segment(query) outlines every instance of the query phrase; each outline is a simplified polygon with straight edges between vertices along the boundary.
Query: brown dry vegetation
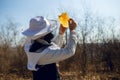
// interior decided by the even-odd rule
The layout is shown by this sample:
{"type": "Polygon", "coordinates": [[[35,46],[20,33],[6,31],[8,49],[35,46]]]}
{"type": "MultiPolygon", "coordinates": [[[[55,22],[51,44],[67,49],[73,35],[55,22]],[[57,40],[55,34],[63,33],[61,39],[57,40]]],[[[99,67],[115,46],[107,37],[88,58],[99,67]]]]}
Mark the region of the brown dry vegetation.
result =
{"type": "MultiPolygon", "coordinates": [[[[113,70],[110,69],[110,65],[107,64],[107,62],[101,59],[103,55],[102,52],[99,55],[98,50],[95,49],[96,48],[98,47],[95,43],[94,45],[95,47],[93,48],[92,46],[92,48],[96,50],[97,51],[93,51],[97,54],[91,57],[90,56],[90,55],[87,56],[86,68],[86,72],[84,74],[83,72],[81,63],[82,59],[80,57],[82,50],[82,46],[78,47],[77,48],[76,54],[72,57],[64,61],[59,63],[60,64],[59,68],[61,73],[61,76],[62,80],[119,80],[120,78],[120,69],[119,58],[119,54],[116,53],[120,53],[119,51],[120,45],[118,42],[117,45],[119,44],[119,46],[117,47],[112,44],[111,49],[109,45],[109,49],[111,53],[111,50],[114,51],[114,48],[118,50],[115,50],[115,52],[112,52],[110,56],[111,56],[110,60],[111,59],[114,66],[113,70]],[[112,79],[115,78],[117,79],[112,79]],[[119,52],[116,52],[117,51],[119,52]]],[[[23,47],[19,46],[16,48],[10,48],[6,50],[8,51],[3,51],[2,46],[0,49],[1,49],[0,54],[0,72],[0,80],[31,80],[32,74],[31,76],[31,72],[26,69],[26,56],[24,52],[23,47]]],[[[90,49],[91,51],[91,48],[90,44],[87,44],[87,48],[85,49],[89,50],[90,49]]],[[[104,46],[100,44],[99,43],[99,47],[102,46],[100,47],[104,46]]],[[[87,52],[87,54],[89,54],[91,53],[87,52]]],[[[104,51],[102,50],[98,49],[101,51],[104,51]]],[[[107,50],[106,48],[105,50],[107,50]]],[[[104,54],[106,54],[105,52],[104,54]]],[[[109,44],[110,46],[110,43],[109,44]]]]}
{"type": "MultiPolygon", "coordinates": [[[[107,35],[103,32],[105,31],[104,29],[105,21],[101,19],[95,19],[95,22],[91,15],[86,14],[83,23],[79,23],[78,28],[79,33],[78,36],[78,43],[76,51],[76,54],[72,57],[66,60],[59,63],[60,65],[59,67],[62,80],[120,80],[120,34],[114,35],[115,31],[113,30],[115,26],[112,24],[113,27],[111,29],[111,38],[105,36],[107,35]],[[91,32],[94,32],[93,27],[96,27],[97,32],[98,31],[96,35],[91,37],[90,35],[94,34],[91,32]],[[92,27],[92,28],[89,27],[93,26],[92,27]],[[88,40],[89,38],[89,42],[88,40]]],[[[7,21],[9,22],[5,25],[0,27],[0,71],[0,80],[31,80],[32,77],[31,72],[26,69],[26,67],[27,59],[24,51],[23,46],[19,45],[23,43],[23,41],[22,40],[18,41],[19,32],[17,29],[17,25],[11,21],[7,21]],[[10,46],[14,44],[14,47],[10,46]]],[[[110,24],[107,26],[111,26],[110,24]]]]}

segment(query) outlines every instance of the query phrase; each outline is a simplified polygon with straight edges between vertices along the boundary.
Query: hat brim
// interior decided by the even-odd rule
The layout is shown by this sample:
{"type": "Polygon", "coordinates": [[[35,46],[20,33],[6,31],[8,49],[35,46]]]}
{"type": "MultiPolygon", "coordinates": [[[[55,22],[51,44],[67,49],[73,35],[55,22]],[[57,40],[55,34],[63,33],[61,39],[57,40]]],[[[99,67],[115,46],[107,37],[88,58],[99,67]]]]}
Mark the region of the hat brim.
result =
{"type": "Polygon", "coordinates": [[[51,32],[57,28],[57,21],[55,20],[49,20],[47,21],[51,24],[50,25],[41,30],[37,29],[39,30],[34,30],[28,29],[21,33],[24,35],[27,36],[38,36],[39,34],[39,37],[45,36],[47,34],[51,32]]]}

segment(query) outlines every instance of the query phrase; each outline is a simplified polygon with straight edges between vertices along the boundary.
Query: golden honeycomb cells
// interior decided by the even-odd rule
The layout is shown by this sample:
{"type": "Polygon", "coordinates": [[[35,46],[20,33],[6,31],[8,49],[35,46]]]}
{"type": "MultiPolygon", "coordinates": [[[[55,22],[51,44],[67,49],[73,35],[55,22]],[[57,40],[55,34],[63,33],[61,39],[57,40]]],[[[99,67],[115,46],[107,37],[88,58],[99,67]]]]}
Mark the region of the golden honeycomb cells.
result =
{"type": "Polygon", "coordinates": [[[68,24],[69,17],[65,11],[64,13],[63,13],[60,15],[59,15],[58,19],[61,25],[62,23],[63,27],[68,28],[69,26],[69,22],[68,24]]]}

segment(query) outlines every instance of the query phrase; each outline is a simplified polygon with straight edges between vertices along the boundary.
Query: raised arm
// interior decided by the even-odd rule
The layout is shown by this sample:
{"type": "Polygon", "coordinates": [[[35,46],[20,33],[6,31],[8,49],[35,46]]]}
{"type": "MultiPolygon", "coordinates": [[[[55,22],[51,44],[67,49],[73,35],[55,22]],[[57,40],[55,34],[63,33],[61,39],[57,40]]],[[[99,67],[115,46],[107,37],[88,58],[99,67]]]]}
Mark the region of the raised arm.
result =
{"type": "Polygon", "coordinates": [[[70,19],[69,24],[70,34],[68,43],[64,48],[60,48],[56,45],[51,46],[44,51],[43,52],[44,55],[43,56],[39,62],[38,64],[47,64],[61,61],[66,59],[74,55],[75,53],[76,48],[77,44],[77,35],[75,31],[76,25],[76,24],[73,19],[70,19]]]}
{"type": "Polygon", "coordinates": [[[60,47],[62,47],[63,43],[63,36],[67,28],[63,27],[60,23],[59,34],[59,35],[55,37],[52,41],[53,42],[59,46],[60,47]]]}

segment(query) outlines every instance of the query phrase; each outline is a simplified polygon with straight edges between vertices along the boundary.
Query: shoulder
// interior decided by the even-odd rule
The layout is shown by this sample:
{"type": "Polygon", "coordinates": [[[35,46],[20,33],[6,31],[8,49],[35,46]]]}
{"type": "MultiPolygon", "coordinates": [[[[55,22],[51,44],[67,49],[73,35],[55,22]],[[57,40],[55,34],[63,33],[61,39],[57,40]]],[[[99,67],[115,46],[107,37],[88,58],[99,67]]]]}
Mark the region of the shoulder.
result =
{"type": "Polygon", "coordinates": [[[60,47],[56,44],[53,42],[51,42],[51,46],[47,47],[50,49],[60,49],[60,47]]]}
{"type": "Polygon", "coordinates": [[[44,48],[43,53],[49,53],[58,49],[60,49],[60,47],[56,44],[53,42],[51,42],[51,45],[45,49],[44,48]]]}

